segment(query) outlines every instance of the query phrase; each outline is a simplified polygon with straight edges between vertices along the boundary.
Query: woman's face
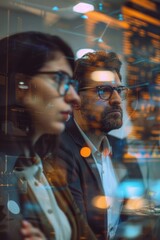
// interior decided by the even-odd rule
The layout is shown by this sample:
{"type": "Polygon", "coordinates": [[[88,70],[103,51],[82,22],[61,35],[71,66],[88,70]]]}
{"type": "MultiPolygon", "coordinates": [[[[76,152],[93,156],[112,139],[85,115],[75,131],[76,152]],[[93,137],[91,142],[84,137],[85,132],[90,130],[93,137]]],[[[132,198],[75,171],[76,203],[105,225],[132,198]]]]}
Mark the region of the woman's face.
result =
{"type": "MultiPolygon", "coordinates": [[[[58,85],[55,80],[55,75],[46,73],[44,74],[38,74],[36,75],[28,81],[28,89],[22,89],[18,91],[21,91],[22,99],[23,103],[30,113],[32,118],[33,124],[34,124],[35,134],[39,137],[44,134],[60,134],[64,129],[65,125],[64,125],[69,113],[71,113],[72,109],[71,105],[79,102],[79,97],[72,86],[69,87],[67,94],[63,97],[59,95],[58,89],[58,85]]],[[[72,70],[65,57],[61,52],[57,52],[56,58],[53,60],[47,62],[39,71],[44,72],[53,72],[62,71],[72,77],[72,70]]]]}

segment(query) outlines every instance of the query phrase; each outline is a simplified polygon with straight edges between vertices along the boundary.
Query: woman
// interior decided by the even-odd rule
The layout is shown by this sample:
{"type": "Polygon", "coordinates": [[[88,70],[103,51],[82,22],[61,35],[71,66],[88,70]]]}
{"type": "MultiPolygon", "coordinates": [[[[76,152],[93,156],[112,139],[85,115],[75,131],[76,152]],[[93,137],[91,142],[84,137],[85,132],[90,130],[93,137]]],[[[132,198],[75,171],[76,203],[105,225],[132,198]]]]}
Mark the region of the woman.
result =
{"type": "Polygon", "coordinates": [[[95,239],[87,225],[84,221],[77,208],[65,183],[65,178],[59,169],[53,168],[51,162],[55,156],[53,152],[56,152],[57,137],[64,129],[64,124],[72,110],[71,105],[78,102],[79,98],[75,90],[77,83],[71,79],[74,67],[74,56],[72,50],[63,40],[56,36],[38,32],[25,32],[12,35],[0,40],[0,122],[1,129],[0,136],[0,166],[1,170],[0,179],[1,188],[0,205],[0,239],[13,239],[17,240],[22,239],[50,239],[66,240],[71,239],[95,239]]]}

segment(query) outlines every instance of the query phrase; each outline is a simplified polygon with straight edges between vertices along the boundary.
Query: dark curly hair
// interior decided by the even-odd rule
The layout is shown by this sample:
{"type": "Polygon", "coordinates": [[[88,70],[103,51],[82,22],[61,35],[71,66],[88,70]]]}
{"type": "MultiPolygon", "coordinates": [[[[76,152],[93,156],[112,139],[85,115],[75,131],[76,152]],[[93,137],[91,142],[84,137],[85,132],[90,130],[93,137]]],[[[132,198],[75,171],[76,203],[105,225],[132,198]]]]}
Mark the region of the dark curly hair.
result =
{"type": "Polygon", "coordinates": [[[112,52],[107,52],[100,50],[102,51],[97,51],[88,53],[82,56],[81,58],[76,60],[76,64],[74,74],[74,78],[78,80],[79,82],[79,88],[80,88],[84,87],[85,83],[88,80],[86,79],[85,78],[88,71],[96,68],[97,69],[104,69],[114,71],[116,71],[121,81],[121,77],[120,70],[122,64],[118,57],[116,53],[112,52]]]}

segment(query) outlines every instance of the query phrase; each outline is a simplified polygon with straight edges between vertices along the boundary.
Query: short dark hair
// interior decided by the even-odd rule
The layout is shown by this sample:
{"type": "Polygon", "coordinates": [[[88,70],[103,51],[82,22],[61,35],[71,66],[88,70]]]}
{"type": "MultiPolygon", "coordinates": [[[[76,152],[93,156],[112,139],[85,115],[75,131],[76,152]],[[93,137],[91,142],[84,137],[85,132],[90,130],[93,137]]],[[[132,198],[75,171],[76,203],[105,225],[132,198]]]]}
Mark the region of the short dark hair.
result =
{"type": "MultiPolygon", "coordinates": [[[[57,52],[61,52],[66,58],[72,70],[74,70],[75,65],[74,54],[72,50],[68,44],[59,37],[46,33],[39,32],[35,31],[28,31],[14,34],[4,38],[0,40],[0,105],[1,109],[8,108],[8,118],[13,114],[13,110],[16,109],[22,108],[25,106],[21,106],[17,103],[16,94],[16,76],[18,73],[29,76],[34,76],[46,62],[50,60],[55,60],[57,52]]],[[[19,113],[17,111],[17,115],[21,115],[18,120],[19,122],[21,117],[23,121],[28,117],[22,117],[23,110],[20,110],[19,113]]],[[[0,117],[4,122],[4,111],[0,111],[0,117]]],[[[27,121],[23,125],[27,125],[27,121]]]]}
{"type": "Polygon", "coordinates": [[[87,72],[93,68],[100,69],[100,68],[113,71],[116,71],[121,81],[121,77],[120,70],[122,64],[116,53],[112,52],[108,52],[108,53],[102,50],[99,51],[91,52],[90,52],[84,55],[80,58],[76,60],[76,64],[74,72],[74,79],[78,80],[79,82],[79,88],[81,88],[83,87],[85,83],[85,79],[86,73],[87,72]]]}

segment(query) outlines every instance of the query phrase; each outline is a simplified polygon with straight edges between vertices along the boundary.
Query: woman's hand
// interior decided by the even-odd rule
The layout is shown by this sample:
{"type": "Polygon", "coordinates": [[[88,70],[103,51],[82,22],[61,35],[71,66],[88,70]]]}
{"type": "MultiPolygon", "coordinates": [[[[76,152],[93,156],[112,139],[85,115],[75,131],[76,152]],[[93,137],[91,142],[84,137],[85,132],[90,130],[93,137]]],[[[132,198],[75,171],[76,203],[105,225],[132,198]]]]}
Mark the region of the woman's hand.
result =
{"type": "Polygon", "coordinates": [[[22,223],[21,233],[23,238],[23,240],[47,240],[42,232],[37,228],[32,225],[32,224],[25,220],[23,220],[22,223]]]}

